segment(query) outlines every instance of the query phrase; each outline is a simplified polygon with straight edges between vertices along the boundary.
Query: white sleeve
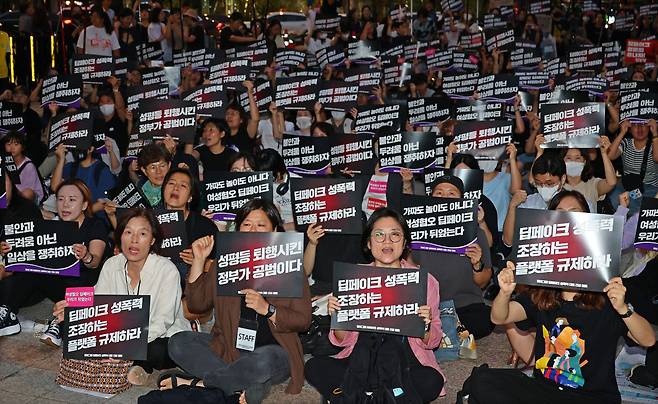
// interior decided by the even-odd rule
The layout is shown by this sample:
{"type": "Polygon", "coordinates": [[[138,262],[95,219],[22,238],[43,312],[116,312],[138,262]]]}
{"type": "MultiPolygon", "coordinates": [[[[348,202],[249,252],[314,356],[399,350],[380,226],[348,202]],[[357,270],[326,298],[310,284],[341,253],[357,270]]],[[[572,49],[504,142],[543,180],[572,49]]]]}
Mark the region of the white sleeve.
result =
{"type": "Polygon", "coordinates": [[[113,31],[110,37],[112,48],[113,52],[114,50],[118,50],[120,49],[120,45],[117,37],[116,32],[113,31]]]}
{"type": "MultiPolygon", "coordinates": [[[[166,335],[168,329],[173,326],[176,320],[178,312],[178,306],[181,301],[182,293],[180,283],[180,275],[173,263],[169,262],[164,264],[165,268],[159,268],[159,275],[161,278],[158,291],[151,295],[149,329],[149,342],[166,335]]],[[[157,260],[158,264],[163,261],[157,260]]]]}
{"type": "Polygon", "coordinates": [[[86,28],[79,34],[78,39],[76,46],[79,48],[83,49],[85,48],[84,43],[84,39],[86,39],[88,32],[87,33],[87,28],[86,28]]]}

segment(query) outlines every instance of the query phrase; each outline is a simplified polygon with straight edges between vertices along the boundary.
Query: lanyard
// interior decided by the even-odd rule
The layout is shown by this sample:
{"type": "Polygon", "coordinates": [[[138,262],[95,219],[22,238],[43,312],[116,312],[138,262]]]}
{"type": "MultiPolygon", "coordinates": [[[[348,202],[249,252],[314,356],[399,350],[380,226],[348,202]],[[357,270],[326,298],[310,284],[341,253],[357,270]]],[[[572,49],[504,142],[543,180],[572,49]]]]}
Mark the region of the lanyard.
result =
{"type": "MultiPolygon", "coordinates": [[[[126,285],[127,294],[131,296],[130,289],[127,274],[127,261],[126,264],[124,266],[124,274],[126,285]]],[[[138,286],[137,291],[135,295],[139,295],[140,294],[141,282],[141,276],[140,279],[138,283],[138,286]]]]}

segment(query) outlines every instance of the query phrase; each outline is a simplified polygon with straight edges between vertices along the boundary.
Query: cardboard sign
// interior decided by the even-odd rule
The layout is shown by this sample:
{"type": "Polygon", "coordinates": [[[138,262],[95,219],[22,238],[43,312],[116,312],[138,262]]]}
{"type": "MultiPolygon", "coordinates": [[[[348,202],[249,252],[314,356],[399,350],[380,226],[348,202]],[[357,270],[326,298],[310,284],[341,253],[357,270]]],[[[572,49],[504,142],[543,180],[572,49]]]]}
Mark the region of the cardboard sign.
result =
{"type": "Polygon", "coordinates": [[[573,71],[582,70],[592,70],[596,72],[599,72],[603,66],[604,57],[603,48],[599,46],[600,47],[595,47],[572,51],[568,55],[568,68],[573,71]]]}
{"type": "Polygon", "coordinates": [[[330,152],[331,144],[331,140],[327,137],[320,137],[300,136],[288,134],[284,134],[282,150],[282,155],[288,171],[301,175],[323,175],[329,172],[331,160],[330,152]]]}
{"type": "Polygon", "coordinates": [[[158,209],[153,212],[160,225],[163,237],[160,248],[160,255],[170,258],[178,258],[180,253],[189,246],[187,238],[187,234],[184,214],[182,210],[172,210],[158,209]]]}
{"type": "Polygon", "coordinates": [[[19,133],[24,133],[25,131],[23,116],[23,108],[21,104],[11,102],[3,101],[0,104],[0,137],[11,131],[19,133]]]}
{"type": "Polygon", "coordinates": [[[436,180],[443,175],[452,175],[461,179],[464,185],[464,191],[463,198],[479,200],[481,198],[483,190],[483,171],[476,169],[455,169],[434,168],[425,171],[424,176],[425,189],[426,195],[431,196],[433,188],[437,185],[436,180]]]}
{"type": "Polygon", "coordinates": [[[53,150],[61,143],[73,148],[86,151],[92,144],[93,126],[93,122],[90,111],[84,112],[74,112],[62,114],[52,119],[51,128],[49,134],[49,150],[53,150]]]}
{"type": "Polygon", "coordinates": [[[385,172],[399,172],[401,168],[409,168],[413,172],[418,173],[422,172],[426,169],[436,166],[437,152],[437,137],[435,132],[404,132],[382,135],[379,138],[379,159],[380,171],[385,172]]]}
{"type": "Polygon", "coordinates": [[[249,59],[232,59],[224,62],[212,65],[209,69],[208,80],[214,84],[220,84],[228,89],[235,90],[239,88],[244,81],[251,79],[251,73],[252,67],[249,59]]]}
{"type": "Polygon", "coordinates": [[[480,75],[478,71],[473,73],[450,75],[444,75],[442,89],[451,98],[455,99],[472,97],[476,89],[480,75]]]}
{"type": "Polygon", "coordinates": [[[544,71],[549,73],[549,75],[553,77],[564,74],[567,68],[567,62],[558,58],[556,58],[548,61],[545,65],[544,71]]]}
{"type": "Polygon", "coordinates": [[[109,56],[85,55],[74,55],[73,60],[73,74],[81,77],[83,83],[100,84],[104,83],[106,79],[113,75],[115,69],[113,57],[109,56]]]}
{"type": "Polygon", "coordinates": [[[505,29],[501,31],[494,31],[487,34],[486,45],[487,51],[490,53],[495,49],[511,51],[514,47],[515,36],[513,29],[505,29]]]}
{"type": "Polygon", "coordinates": [[[331,317],[331,329],[393,334],[422,338],[425,332],[424,320],[418,314],[418,308],[427,303],[427,272],[417,268],[383,268],[335,262],[333,277],[333,292],[342,308],[331,317]]]}
{"type": "Polygon", "coordinates": [[[208,171],[204,173],[203,191],[206,209],[213,213],[213,220],[218,221],[231,221],[235,219],[236,213],[246,203],[252,199],[258,198],[267,200],[271,202],[273,199],[273,177],[271,172],[226,172],[208,171]]]}
{"type": "Polygon", "coordinates": [[[434,125],[450,118],[451,114],[451,106],[452,102],[449,98],[441,97],[429,97],[425,98],[421,98],[409,99],[407,104],[408,108],[408,119],[411,124],[415,126],[419,126],[434,125]]]}
{"type": "Polygon", "coordinates": [[[504,117],[505,105],[500,102],[488,102],[477,100],[472,100],[465,99],[461,100],[454,100],[452,114],[452,118],[458,121],[464,121],[475,120],[480,121],[494,119],[501,119],[504,117]]]}
{"type": "Polygon", "coordinates": [[[505,153],[505,149],[508,144],[512,142],[512,123],[503,121],[482,121],[480,122],[457,122],[454,131],[454,142],[457,146],[457,153],[463,153],[470,154],[480,159],[493,159],[497,160],[505,153]]]}
{"type": "MultiPolygon", "coordinates": [[[[274,96],[273,90],[270,81],[265,79],[257,78],[254,84],[254,96],[259,113],[268,113],[270,103],[273,102],[274,96]]],[[[239,102],[240,104],[246,112],[250,112],[250,105],[247,90],[240,92],[238,96],[239,102]]]]}
{"type": "Polygon", "coordinates": [[[321,81],[317,101],[322,104],[325,109],[329,111],[346,111],[355,106],[357,101],[359,86],[355,84],[347,83],[340,81],[321,81]]]}
{"type": "Polygon", "coordinates": [[[151,207],[147,199],[144,195],[140,188],[130,181],[125,186],[121,186],[108,191],[108,198],[120,207],[125,208],[131,208],[136,207],[149,208],[151,207]]]}
{"type": "Polygon", "coordinates": [[[282,108],[288,110],[313,110],[315,102],[317,101],[319,82],[318,78],[305,79],[293,78],[279,78],[277,81],[275,94],[276,104],[278,108],[282,108]]]}
{"type": "Polygon", "coordinates": [[[290,178],[290,187],[293,217],[297,231],[305,232],[309,224],[320,223],[325,231],[346,234],[360,234],[362,231],[361,204],[364,193],[362,183],[357,179],[307,178],[290,178]]]}
{"type": "Polygon", "coordinates": [[[146,86],[132,86],[127,88],[126,97],[126,106],[129,111],[136,111],[141,100],[166,100],[169,96],[169,89],[167,84],[159,83],[146,86]]]}
{"type": "Polygon", "coordinates": [[[214,84],[209,84],[184,92],[181,96],[182,100],[195,102],[197,107],[196,113],[200,116],[211,117],[223,117],[228,103],[228,99],[226,94],[222,85],[214,84]]]}
{"type": "Polygon", "coordinates": [[[406,110],[404,106],[400,104],[391,104],[389,105],[366,105],[357,107],[357,113],[354,130],[357,133],[376,133],[381,130],[398,131],[402,129],[402,125],[406,120],[406,110]]]}
{"type": "Polygon", "coordinates": [[[94,302],[94,287],[73,287],[65,289],[65,300],[67,304],[67,307],[88,307],[93,306],[94,302]]]}
{"type": "Polygon", "coordinates": [[[147,354],[150,302],[150,296],[144,295],[137,296],[123,295],[95,295],[93,306],[80,308],[70,307],[65,308],[62,337],[63,355],[65,359],[77,359],[81,360],[100,359],[146,360],[147,354]]]}
{"type": "Polygon", "coordinates": [[[137,121],[137,132],[140,139],[162,139],[167,135],[183,143],[194,143],[196,124],[196,103],[192,101],[178,100],[168,99],[170,100],[142,100],[139,104],[139,113],[137,121]]]}
{"type": "Polygon", "coordinates": [[[79,229],[76,222],[34,219],[32,220],[10,221],[4,224],[4,239],[13,248],[5,255],[5,270],[11,272],[27,272],[53,275],[78,277],[80,273],[80,262],[75,258],[72,245],[79,242],[79,229]]]}
{"type": "Polygon", "coordinates": [[[631,92],[623,92],[620,96],[619,121],[630,120],[631,122],[644,123],[651,119],[655,119],[658,115],[658,95],[652,92],[635,91],[631,92]]]}
{"type": "Polygon", "coordinates": [[[368,134],[353,135],[349,134],[343,135],[335,135],[331,138],[332,142],[330,153],[331,155],[331,161],[332,171],[337,172],[348,170],[355,174],[371,175],[374,171],[375,161],[375,157],[373,147],[373,136],[368,134]]]}
{"type": "Polygon", "coordinates": [[[49,103],[53,102],[62,107],[79,107],[82,93],[82,81],[80,77],[75,75],[70,75],[68,76],[56,76],[44,79],[41,92],[42,94],[41,105],[46,107],[49,103]]]}
{"type": "Polygon", "coordinates": [[[217,236],[216,248],[217,264],[217,294],[224,296],[236,296],[240,290],[251,288],[266,296],[297,298],[302,297],[304,284],[307,280],[303,270],[303,234],[288,232],[265,233],[251,232],[219,232],[217,236]]]}
{"type": "Polygon", "coordinates": [[[402,195],[401,204],[403,213],[411,230],[412,240],[410,247],[417,250],[434,251],[460,254],[464,254],[468,245],[477,242],[478,225],[477,221],[478,201],[473,199],[436,198],[429,196],[420,196],[402,195]]]}
{"type": "Polygon", "coordinates": [[[658,41],[654,40],[632,40],[630,39],[626,41],[626,50],[624,56],[624,61],[626,64],[645,63],[649,62],[651,63],[655,62],[658,48],[658,41]]]}
{"type": "Polygon", "coordinates": [[[618,276],[620,261],[623,218],[619,216],[574,212],[528,209],[518,209],[516,215],[516,223],[514,235],[513,250],[516,266],[515,280],[518,284],[565,289],[574,289],[600,293],[612,277],[618,276]]]}
{"type": "Polygon", "coordinates": [[[545,138],[545,143],[541,146],[545,148],[594,148],[599,147],[599,133],[605,133],[605,105],[601,103],[575,103],[573,104],[544,104],[540,106],[542,125],[542,132],[545,138]]]}
{"type": "Polygon", "coordinates": [[[638,222],[634,244],[635,248],[640,248],[654,251],[658,251],[658,199],[650,197],[644,196],[642,198],[638,222]]]}

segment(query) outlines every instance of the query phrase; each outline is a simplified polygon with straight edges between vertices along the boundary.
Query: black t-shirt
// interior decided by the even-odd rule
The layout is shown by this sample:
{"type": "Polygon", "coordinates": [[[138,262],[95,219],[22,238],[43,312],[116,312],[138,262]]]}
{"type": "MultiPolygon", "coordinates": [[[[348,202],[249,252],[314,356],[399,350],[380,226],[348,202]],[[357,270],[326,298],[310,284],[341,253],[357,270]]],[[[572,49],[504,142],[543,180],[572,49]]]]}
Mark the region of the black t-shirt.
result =
{"type": "Polygon", "coordinates": [[[199,154],[203,167],[205,171],[229,171],[229,161],[232,156],[236,154],[235,151],[227,147],[225,147],[224,151],[218,154],[212,153],[207,146],[203,145],[196,149],[199,154]]]}
{"type": "Polygon", "coordinates": [[[121,156],[125,156],[128,147],[129,141],[129,137],[127,131],[127,124],[119,118],[116,112],[109,121],[104,121],[106,131],[105,134],[116,141],[121,156]]]}
{"type": "MultiPolygon", "coordinates": [[[[88,246],[92,240],[99,240],[105,242],[107,249],[108,231],[109,231],[104,222],[96,217],[86,217],[79,229],[80,241],[82,243],[86,246],[88,246]]],[[[81,261],[81,272],[80,277],[85,279],[85,284],[93,285],[97,282],[103,262],[102,261],[97,269],[89,269],[81,261]]]]}
{"type": "Polygon", "coordinates": [[[234,31],[228,26],[221,30],[220,37],[220,45],[221,49],[230,49],[236,47],[241,45],[230,40],[231,35],[242,36],[242,33],[239,31],[234,31]]]}
{"type": "Polygon", "coordinates": [[[255,141],[250,138],[245,127],[240,127],[237,133],[234,135],[229,136],[228,141],[231,144],[237,147],[241,152],[250,154],[254,154],[255,141]]]}
{"type": "Polygon", "coordinates": [[[212,221],[198,212],[190,211],[186,220],[185,221],[185,226],[189,244],[191,245],[195,240],[210,235],[216,238],[217,228],[212,221]]]}
{"type": "Polygon", "coordinates": [[[191,51],[192,50],[197,50],[205,48],[205,41],[204,37],[205,35],[203,27],[197,24],[191,29],[190,34],[194,36],[195,40],[187,44],[187,50],[191,51]]]}
{"type": "Polygon", "coordinates": [[[538,310],[527,294],[519,294],[516,299],[524,308],[529,321],[536,325],[535,356],[535,377],[552,381],[565,388],[571,388],[600,399],[602,403],[619,403],[621,400],[615,376],[615,366],[616,348],[619,337],[625,335],[628,331],[623,321],[606,298],[606,303],[602,310],[587,310],[580,308],[576,302],[561,302],[557,308],[547,311],[538,310]]]}

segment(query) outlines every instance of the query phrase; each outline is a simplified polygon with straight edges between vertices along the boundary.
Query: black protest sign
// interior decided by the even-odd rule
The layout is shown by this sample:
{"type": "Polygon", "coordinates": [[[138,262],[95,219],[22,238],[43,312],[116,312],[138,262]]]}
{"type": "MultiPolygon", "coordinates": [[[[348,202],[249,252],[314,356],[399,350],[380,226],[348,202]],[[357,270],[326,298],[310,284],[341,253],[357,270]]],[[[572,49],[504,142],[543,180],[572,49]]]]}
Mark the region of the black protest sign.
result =
{"type": "Polygon", "coordinates": [[[548,72],[521,71],[517,71],[513,74],[518,78],[519,85],[519,89],[532,90],[538,90],[544,88],[548,88],[550,78],[548,72]]]}
{"type": "Polygon", "coordinates": [[[474,199],[478,200],[481,198],[483,190],[483,171],[476,169],[455,169],[433,168],[425,171],[424,175],[425,191],[427,195],[431,195],[433,189],[437,184],[437,179],[444,175],[452,175],[461,179],[464,185],[464,190],[463,199],[474,199]]]}
{"type": "Polygon", "coordinates": [[[161,47],[160,42],[149,42],[145,43],[137,44],[136,49],[141,62],[144,62],[152,60],[162,60],[164,53],[161,47]]]}
{"type": "Polygon", "coordinates": [[[530,11],[528,11],[532,14],[549,14],[551,10],[551,1],[549,0],[537,0],[530,3],[530,11]]]}
{"type": "Polygon", "coordinates": [[[11,154],[6,154],[4,150],[0,150],[0,155],[2,155],[2,167],[4,171],[4,174],[6,174],[14,185],[21,183],[20,178],[16,164],[11,154]]]}
{"type": "Polygon", "coordinates": [[[448,98],[444,97],[429,97],[425,98],[408,99],[408,119],[411,124],[415,126],[432,125],[439,123],[450,118],[452,101],[448,98]]]}
{"type": "Polygon", "coordinates": [[[623,218],[619,216],[548,210],[526,209],[517,209],[512,258],[515,257],[515,281],[519,284],[563,289],[582,290],[590,292],[601,292],[611,278],[618,276],[618,269],[620,265],[621,245],[623,228],[623,218]]]}
{"type": "Polygon", "coordinates": [[[382,74],[380,69],[370,65],[351,67],[345,75],[344,81],[349,83],[358,84],[360,93],[369,94],[380,85],[382,74]]]}
{"type": "Polygon", "coordinates": [[[460,99],[454,101],[452,113],[452,118],[458,121],[478,120],[476,121],[495,119],[502,119],[504,116],[505,104],[498,102],[487,102],[479,100],[460,99]]]}
{"type": "Polygon", "coordinates": [[[137,157],[142,148],[151,143],[152,143],[152,139],[140,139],[136,133],[130,135],[129,143],[125,158],[125,160],[130,160],[137,159],[137,157]]]}
{"type": "Polygon", "coordinates": [[[214,63],[217,58],[218,54],[217,50],[209,49],[204,48],[192,51],[177,51],[173,53],[173,65],[180,67],[191,67],[200,71],[207,71],[209,67],[214,63]]]}
{"type": "Polygon", "coordinates": [[[565,86],[566,91],[586,91],[593,95],[602,95],[606,91],[608,84],[607,80],[605,78],[597,77],[576,77],[566,81],[565,86]]]}
{"type": "Polygon", "coordinates": [[[275,62],[278,67],[283,67],[285,71],[292,67],[295,68],[299,66],[304,64],[306,60],[306,53],[292,49],[278,49],[275,58],[275,62]]]}
{"type": "Polygon", "coordinates": [[[165,84],[169,85],[169,81],[165,69],[160,67],[155,67],[151,68],[145,68],[139,69],[142,77],[142,85],[147,86],[157,84],[165,84]]]}
{"type": "Polygon", "coordinates": [[[184,212],[181,210],[171,210],[157,209],[154,213],[162,232],[162,239],[160,247],[160,255],[170,258],[175,258],[179,257],[179,253],[188,247],[187,233],[186,229],[184,212]]]}
{"type": "Polygon", "coordinates": [[[445,12],[449,11],[456,12],[460,11],[464,9],[464,5],[462,0],[441,0],[440,5],[443,11],[445,12]]]}
{"type": "Polygon", "coordinates": [[[273,199],[273,177],[271,172],[226,172],[206,171],[204,173],[203,192],[206,209],[213,213],[213,220],[226,221],[230,221],[235,219],[236,213],[246,203],[255,198],[264,199],[271,202],[273,199]]]}
{"type": "Polygon", "coordinates": [[[541,53],[537,49],[533,49],[517,48],[510,53],[511,64],[513,68],[533,68],[538,66],[542,62],[542,58],[541,53]]]}
{"type": "Polygon", "coordinates": [[[582,91],[555,90],[555,91],[540,92],[539,97],[539,104],[563,104],[582,103],[590,101],[590,97],[588,92],[582,91]]]}
{"type": "Polygon", "coordinates": [[[391,56],[387,57],[383,57],[382,60],[383,84],[394,87],[401,87],[407,85],[411,79],[412,65],[411,63],[399,63],[400,58],[396,56],[391,56]]]}
{"type": "Polygon", "coordinates": [[[621,85],[622,80],[630,75],[630,71],[628,66],[625,66],[617,68],[610,68],[606,70],[605,74],[605,78],[610,89],[619,89],[621,85]]]}
{"type": "Polygon", "coordinates": [[[79,75],[81,78],[83,83],[98,84],[104,83],[106,79],[114,74],[115,67],[113,57],[109,56],[85,55],[75,55],[73,58],[73,67],[72,71],[74,75],[79,75]]]}
{"type": "Polygon", "coordinates": [[[452,98],[470,98],[475,92],[480,75],[478,71],[473,73],[451,75],[444,75],[442,88],[444,92],[452,98]]]}
{"type": "Polygon", "coordinates": [[[427,271],[417,268],[384,268],[335,262],[333,276],[333,292],[341,307],[331,318],[331,329],[393,334],[421,338],[425,332],[425,325],[423,320],[418,314],[419,307],[427,304],[427,271]]]}
{"type": "Polygon", "coordinates": [[[328,173],[330,169],[331,158],[330,153],[331,143],[331,139],[327,137],[318,137],[300,136],[288,134],[284,134],[282,149],[282,156],[288,170],[296,174],[305,175],[323,175],[328,173]]]}
{"type": "Polygon", "coordinates": [[[390,105],[372,105],[358,106],[354,129],[356,133],[376,133],[383,129],[391,131],[399,131],[406,120],[406,110],[404,106],[400,104],[392,104],[390,105]]]}
{"type": "Polygon", "coordinates": [[[628,32],[634,27],[636,19],[635,15],[633,13],[623,14],[618,14],[615,16],[614,29],[616,31],[624,31],[628,32]]]}
{"type": "Polygon", "coordinates": [[[331,47],[322,48],[316,52],[316,58],[321,69],[323,69],[327,65],[333,66],[335,67],[344,64],[346,59],[345,54],[345,50],[340,47],[331,47]]]}
{"type": "Polygon", "coordinates": [[[385,172],[399,172],[401,168],[409,168],[413,172],[421,172],[436,165],[437,153],[437,137],[435,132],[404,132],[381,135],[379,138],[379,159],[380,171],[385,172]]]}
{"type": "Polygon", "coordinates": [[[54,220],[43,220],[39,219],[29,220],[8,220],[3,226],[3,237],[5,242],[11,246],[11,250],[5,256],[5,270],[11,272],[23,272],[74,277],[78,277],[80,273],[80,263],[76,258],[73,251],[73,244],[80,242],[80,234],[77,222],[54,220]]]}
{"type": "Polygon", "coordinates": [[[638,222],[634,244],[635,248],[641,248],[647,250],[658,251],[658,199],[650,197],[644,196],[643,195],[641,203],[638,222]]]}
{"type": "Polygon", "coordinates": [[[70,147],[86,151],[92,145],[93,131],[93,120],[91,116],[91,112],[87,111],[85,112],[72,112],[59,115],[52,119],[48,142],[49,150],[54,150],[61,142],[70,147]]]}
{"type": "Polygon", "coordinates": [[[309,178],[290,178],[290,187],[293,217],[297,231],[305,232],[308,226],[315,223],[320,224],[325,231],[346,234],[361,234],[362,230],[361,208],[363,195],[363,185],[359,179],[309,178]]]}
{"type": "Polygon", "coordinates": [[[150,304],[150,295],[95,295],[93,307],[65,307],[62,335],[63,341],[63,358],[68,359],[76,359],[81,360],[100,359],[146,360],[147,356],[150,304]]]}
{"type": "Polygon", "coordinates": [[[317,100],[326,110],[333,111],[346,111],[356,106],[359,88],[358,84],[345,83],[344,81],[321,81],[317,99],[317,100]]]}
{"type": "Polygon", "coordinates": [[[192,101],[178,100],[142,100],[139,104],[139,112],[137,130],[138,135],[140,139],[162,139],[168,135],[177,140],[183,143],[193,143],[195,134],[196,122],[196,103],[192,101]]]}
{"type": "Polygon", "coordinates": [[[620,94],[624,94],[624,93],[637,91],[638,92],[651,92],[658,93],[658,83],[654,82],[624,81],[620,81],[619,88],[620,94]]]}
{"type": "Polygon", "coordinates": [[[428,69],[447,69],[454,65],[455,55],[458,52],[455,50],[446,50],[444,51],[436,51],[432,54],[427,56],[426,63],[428,69]]]}
{"type": "Polygon", "coordinates": [[[0,136],[12,131],[20,133],[24,133],[25,131],[23,116],[23,106],[17,103],[2,101],[0,104],[0,136]]]}
{"type": "Polygon", "coordinates": [[[276,104],[278,108],[282,108],[288,110],[312,110],[317,99],[319,78],[312,78],[306,79],[292,77],[294,78],[280,78],[277,80],[275,94],[276,104]]]}
{"type": "Polygon", "coordinates": [[[420,196],[402,195],[401,204],[403,214],[410,228],[412,241],[410,247],[417,250],[432,251],[461,254],[465,254],[467,246],[477,242],[478,223],[477,219],[478,201],[474,199],[439,198],[428,196],[420,196]]]}
{"type": "Polygon", "coordinates": [[[209,68],[208,79],[211,83],[224,85],[225,88],[235,90],[245,81],[251,79],[251,62],[247,59],[232,59],[222,63],[214,64],[209,68]]]}
{"type": "Polygon", "coordinates": [[[549,73],[552,77],[559,75],[564,74],[567,68],[567,62],[558,58],[555,58],[550,60],[545,63],[544,71],[549,73]]]}
{"type": "Polygon", "coordinates": [[[512,123],[504,121],[482,121],[480,122],[457,122],[454,131],[454,143],[456,144],[458,153],[464,153],[473,155],[477,158],[498,160],[503,154],[507,145],[512,142],[512,123]]]}
{"type": "Polygon", "coordinates": [[[119,207],[124,208],[131,208],[136,207],[149,208],[150,206],[148,200],[144,195],[139,187],[129,181],[125,186],[119,186],[108,192],[108,198],[119,207]]]}
{"type": "Polygon", "coordinates": [[[195,102],[197,107],[196,111],[197,115],[207,117],[223,117],[228,103],[228,99],[226,94],[222,85],[214,84],[208,84],[187,91],[180,95],[182,100],[195,102]]]}
{"type": "Polygon", "coordinates": [[[381,55],[382,59],[386,58],[387,57],[395,57],[404,60],[404,52],[405,46],[402,44],[398,44],[400,45],[393,46],[389,48],[382,51],[381,55]]]}
{"type": "Polygon", "coordinates": [[[401,21],[405,19],[407,15],[409,10],[405,6],[399,5],[390,10],[389,15],[393,21],[394,20],[401,21]]]}
{"type": "Polygon", "coordinates": [[[619,67],[622,61],[621,49],[618,42],[614,41],[610,42],[606,42],[601,44],[603,49],[604,55],[604,64],[607,69],[613,69],[619,67]]]}
{"type": "MultiPolygon", "coordinates": [[[[254,84],[254,88],[253,93],[259,113],[264,113],[268,112],[269,105],[273,102],[274,95],[270,80],[257,78],[254,84]]],[[[250,112],[248,92],[246,90],[239,93],[238,97],[240,104],[245,110],[246,112],[250,112]]]]}
{"type": "Polygon", "coordinates": [[[331,139],[331,161],[332,171],[336,172],[348,170],[355,174],[371,175],[374,171],[375,162],[374,158],[373,141],[373,136],[368,134],[354,135],[350,134],[334,135],[331,139]]]}
{"type": "Polygon", "coordinates": [[[585,12],[596,12],[601,10],[601,7],[599,3],[595,1],[591,0],[584,0],[583,2],[582,11],[585,12]]]}
{"type": "Polygon", "coordinates": [[[498,15],[492,14],[486,14],[484,17],[484,29],[486,30],[499,29],[507,27],[508,22],[503,19],[498,15]]]}
{"type": "Polygon", "coordinates": [[[263,71],[266,66],[267,68],[268,58],[268,53],[269,51],[267,46],[265,40],[261,40],[245,48],[230,49],[226,50],[226,58],[240,60],[245,59],[251,61],[251,66],[252,74],[257,74],[263,71]]]}
{"type": "Polygon", "coordinates": [[[237,296],[239,291],[249,288],[255,290],[265,296],[296,298],[303,297],[304,282],[307,282],[303,269],[303,234],[288,232],[265,233],[251,232],[219,232],[215,243],[217,260],[217,294],[223,296],[237,296]]]}
{"type": "Polygon", "coordinates": [[[335,33],[340,25],[341,17],[327,17],[320,15],[316,17],[314,22],[315,30],[323,32],[331,33],[335,33]]]}
{"type": "Polygon", "coordinates": [[[118,78],[122,79],[126,76],[128,68],[128,61],[127,57],[120,57],[114,59],[114,70],[113,75],[118,78]]]}
{"type": "Polygon", "coordinates": [[[577,50],[569,52],[567,61],[569,69],[573,71],[582,70],[593,70],[596,72],[600,71],[603,66],[604,57],[603,52],[603,48],[599,46],[600,47],[595,47],[577,50]]]}
{"type": "Polygon", "coordinates": [[[651,92],[634,91],[632,92],[623,92],[620,96],[619,121],[630,120],[631,122],[644,123],[651,119],[655,119],[658,115],[658,95],[651,92]]]}
{"type": "Polygon", "coordinates": [[[495,49],[512,51],[514,47],[515,38],[513,29],[505,29],[501,31],[493,31],[487,34],[487,38],[485,43],[488,52],[491,52],[495,49]]]}
{"type": "Polygon", "coordinates": [[[592,148],[599,147],[599,133],[605,133],[605,107],[603,103],[575,103],[573,104],[544,104],[540,106],[542,125],[542,131],[545,139],[544,148],[592,148]]]}
{"type": "Polygon", "coordinates": [[[495,75],[489,75],[478,79],[476,88],[480,99],[487,100],[509,102],[518,94],[518,78],[512,74],[499,74],[495,75]]]}
{"type": "Polygon", "coordinates": [[[134,111],[138,108],[140,100],[164,100],[169,98],[169,89],[167,84],[159,83],[145,86],[132,86],[127,88],[126,99],[126,106],[129,111],[134,111]]]}
{"type": "Polygon", "coordinates": [[[75,75],[70,75],[68,76],[55,76],[50,78],[44,79],[42,86],[42,92],[41,105],[44,106],[52,102],[56,103],[58,106],[69,107],[79,107],[82,93],[82,81],[80,77],[75,75]]]}
{"type": "Polygon", "coordinates": [[[466,50],[476,50],[484,45],[484,35],[482,31],[478,31],[473,33],[462,33],[459,39],[459,46],[466,50]]]}

